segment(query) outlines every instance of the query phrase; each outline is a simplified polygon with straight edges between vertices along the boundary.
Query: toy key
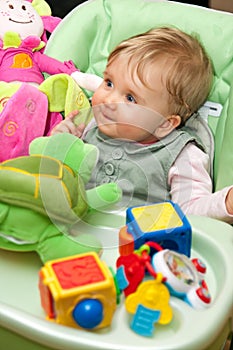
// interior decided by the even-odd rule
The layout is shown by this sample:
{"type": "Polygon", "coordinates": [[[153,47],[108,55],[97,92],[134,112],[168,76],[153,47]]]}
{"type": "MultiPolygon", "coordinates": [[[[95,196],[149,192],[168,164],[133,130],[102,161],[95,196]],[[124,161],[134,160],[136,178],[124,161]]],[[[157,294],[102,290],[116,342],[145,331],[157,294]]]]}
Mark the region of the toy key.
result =
{"type": "MultiPolygon", "coordinates": [[[[146,270],[151,275],[156,278],[158,274],[154,270],[150,263],[151,259],[150,254],[150,247],[152,247],[159,251],[162,249],[161,246],[153,242],[147,242],[147,244],[142,245],[139,249],[128,255],[123,255],[118,258],[116,263],[117,269],[116,276],[119,287],[121,291],[123,290],[125,296],[127,296],[135,291],[145,276],[146,270]]],[[[165,281],[165,279],[162,280],[165,281]]]]}

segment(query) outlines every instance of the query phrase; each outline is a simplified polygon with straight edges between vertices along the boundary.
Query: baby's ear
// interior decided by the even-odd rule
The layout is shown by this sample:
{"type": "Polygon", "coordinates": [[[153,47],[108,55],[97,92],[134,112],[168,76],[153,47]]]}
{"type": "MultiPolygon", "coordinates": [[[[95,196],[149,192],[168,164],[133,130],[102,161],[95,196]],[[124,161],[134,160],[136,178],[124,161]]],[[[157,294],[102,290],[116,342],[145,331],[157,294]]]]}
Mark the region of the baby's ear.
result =
{"type": "Polygon", "coordinates": [[[181,124],[181,117],[178,115],[171,115],[166,118],[166,120],[155,130],[154,135],[157,137],[155,138],[161,139],[169,134],[181,124]]]}

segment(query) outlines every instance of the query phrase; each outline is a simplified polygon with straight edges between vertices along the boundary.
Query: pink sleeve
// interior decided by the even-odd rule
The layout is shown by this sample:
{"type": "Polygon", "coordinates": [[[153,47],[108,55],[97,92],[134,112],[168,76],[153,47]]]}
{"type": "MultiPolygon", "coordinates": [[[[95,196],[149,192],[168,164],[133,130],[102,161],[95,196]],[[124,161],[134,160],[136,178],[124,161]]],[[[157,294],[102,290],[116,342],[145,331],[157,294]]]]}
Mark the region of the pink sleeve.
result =
{"type": "Polygon", "coordinates": [[[170,193],[172,201],[178,203],[185,214],[190,214],[207,216],[221,220],[229,223],[233,223],[233,215],[228,214],[225,204],[225,199],[228,192],[231,187],[225,188],[212,194],[212,181],[209,174],[209,157],[197,147],[193,144],[189,143],[180,154],[171,168],[169,172],[169,176],[168,180],[171,187],[170,193]]]}
{"type": "Polygon", "coordinates": [[[78,70],[72,61],[61,62],[58,60],[54,58],[48,56],[38,51],[36,53],[35,51],[34,56],[33,56],[41,71],[47,73],[51,75],[55,74],[64,73],[71,75],[71,73],[72,73],[78,70]]]}

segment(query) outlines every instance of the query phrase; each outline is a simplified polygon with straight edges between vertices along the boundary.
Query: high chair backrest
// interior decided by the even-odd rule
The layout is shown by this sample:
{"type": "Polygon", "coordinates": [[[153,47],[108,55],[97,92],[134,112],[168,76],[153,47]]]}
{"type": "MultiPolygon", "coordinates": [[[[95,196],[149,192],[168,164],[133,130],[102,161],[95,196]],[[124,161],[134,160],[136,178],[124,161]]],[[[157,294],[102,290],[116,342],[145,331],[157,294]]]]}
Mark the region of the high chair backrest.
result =
{"type": "Polygon", "coordinates": [[[121,41],[129,37],[146,31],[154,27],[169,26],[174,26],[188,33],[197,35],[212,60],[214,68],[214,82],[212,90],[208,98],[208,102],[203,112],[214,135],[215,141],[214,174],[214,182],[215,190],[233,183],[233,167],[231,163],[233,156],[233,139],[232,135],[233,123],[233,14],[213,10],[196,6],[169,1],[143,0],[90,0],[77,7],[67,15],[56,29],[50,38],[46,49],[46,53],[63,61],[71,59],[81,71],[101,75],[105,68],[107,58],[111,50],[121,41]]]}

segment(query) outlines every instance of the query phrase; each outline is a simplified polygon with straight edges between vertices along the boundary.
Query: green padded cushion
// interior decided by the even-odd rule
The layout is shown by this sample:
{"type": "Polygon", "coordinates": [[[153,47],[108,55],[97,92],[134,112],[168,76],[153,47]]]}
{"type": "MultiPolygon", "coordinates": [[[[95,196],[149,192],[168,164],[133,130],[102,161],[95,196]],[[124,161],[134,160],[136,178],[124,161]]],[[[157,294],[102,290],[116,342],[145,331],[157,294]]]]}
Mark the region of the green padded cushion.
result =
{"type": "Polygon", "coordinates": [[[93,0],[82,4],[69,13],[58,26],[51,36],[46,49],[47,54],[63,61],[72,59],[81,71],[102,75],[109,52],[122,40],[133,35],[146,31],[153,27],[168,26],[175,26],[190,34],[196,33],[213,62],[215,77],[213,87],[208,100],[219,103],[224,107],[220,117],[209,116],[208,121],[215,137],[214,179],[216,188],[220,188],[232,182],[233,176],[233,168],[230,163],[232,156],[228,146],[229,138],[229,126],[233,125],[233,114],[228,113],[230,85],[233,80],[233,14],[217,11],[201,7],[168,1],[138,0],[93,0]],[[228,124],[228,130],[224,129],[228,124]],[[223,172],[225,176],[221,177],[223,172]]]}

